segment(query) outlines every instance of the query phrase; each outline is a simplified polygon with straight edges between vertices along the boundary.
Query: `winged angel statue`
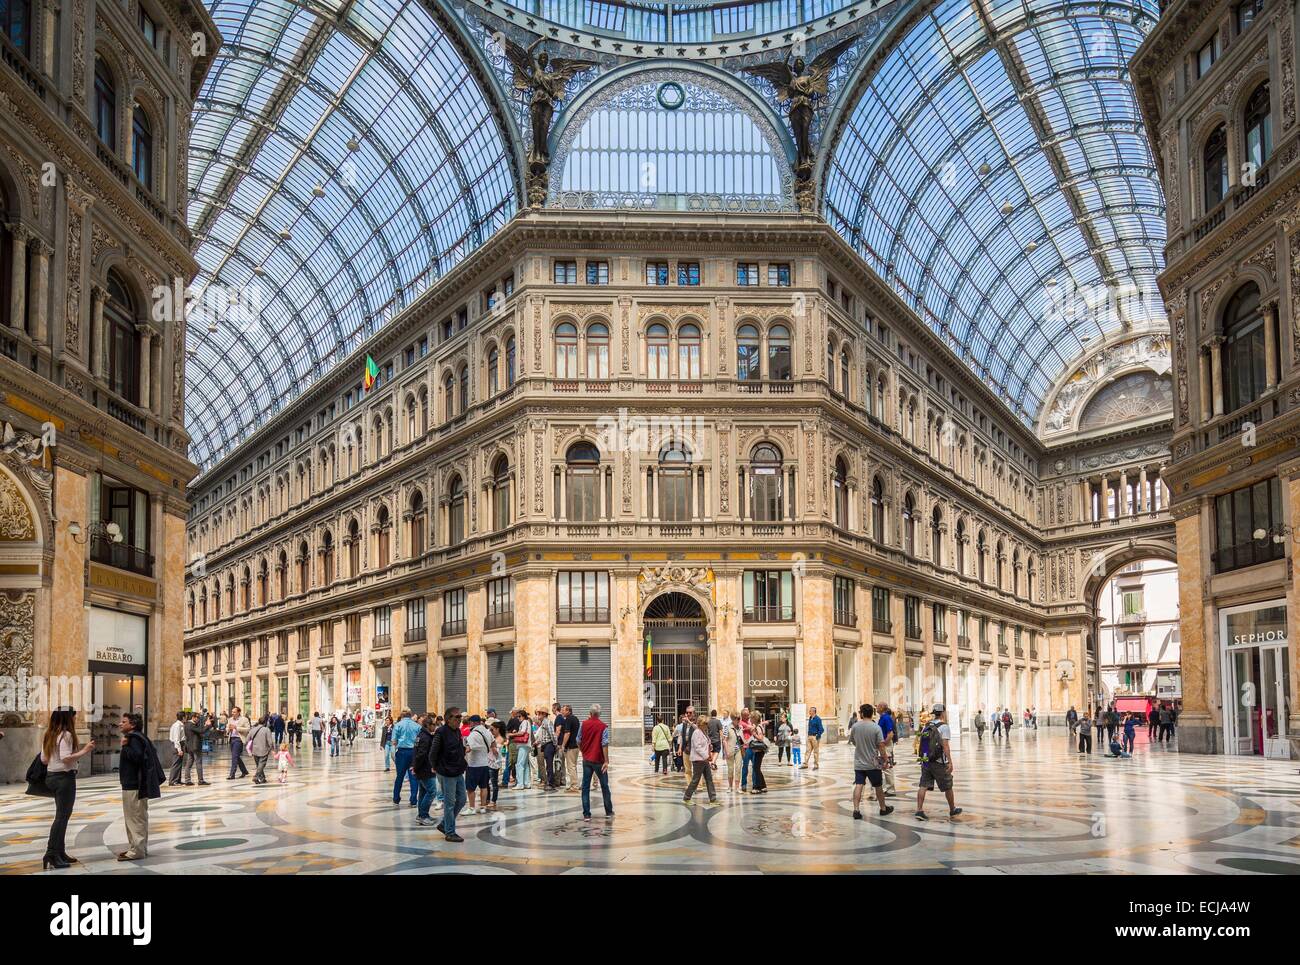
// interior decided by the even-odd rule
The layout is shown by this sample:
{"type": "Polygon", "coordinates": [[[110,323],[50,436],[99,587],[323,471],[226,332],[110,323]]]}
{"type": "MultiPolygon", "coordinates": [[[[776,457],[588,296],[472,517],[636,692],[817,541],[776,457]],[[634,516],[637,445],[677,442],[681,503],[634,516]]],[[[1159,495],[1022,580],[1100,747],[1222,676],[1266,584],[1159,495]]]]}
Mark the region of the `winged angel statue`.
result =
{"type": "Polygon", "coordinates": [[[851,37],[825,49],[808,64],[803,57],[795,57],[792,62],[788,53],[785,59],[741,68],[746,73],[765,79],[774,86],[779,102],[787,104],[788,123],[796,146],[797,155],[794,168],[797,183],[796,191],[800,196],[802,205],[811,187],[813,156],[811,140],[814,101],[828,94],[828,80],[832,69],[840,57],[855,41],[857,37],[851,37]]]}
{"type": "Polygon", "coordinates": [[[528,156],[528,183],[529,203],[535,207],[545,203],[547,169],[550,161],[548,140],[556,105],[564,99],[566,84],[573,77],[598,65],[596,61],[571,58],[550,57],[545,50],[535,53],[538,46],[543,42],[541,37],[527,48],[522,47],[504,37],[505,54],[513,67],[515,89],[529,94],[531,137],[528,156]]]}

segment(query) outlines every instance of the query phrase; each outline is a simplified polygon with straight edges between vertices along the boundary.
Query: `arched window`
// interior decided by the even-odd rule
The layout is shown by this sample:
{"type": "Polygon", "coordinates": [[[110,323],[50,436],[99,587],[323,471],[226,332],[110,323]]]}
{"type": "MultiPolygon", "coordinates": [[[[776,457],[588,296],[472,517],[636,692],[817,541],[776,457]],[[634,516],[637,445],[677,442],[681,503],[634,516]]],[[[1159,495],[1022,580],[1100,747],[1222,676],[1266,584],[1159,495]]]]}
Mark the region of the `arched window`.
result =
{"type": "Polygon", "coordinates": [[[321,581],[323,586],[329,586],[334,580],[334,562],[335,564],[333,537],[329,531],[324,531],[322,538],[321,565],[321,581]]]}
{"type": "Polygon", "coordinates": [[[0,6],[0,31],[25,58],[31,59],[31,0],[8,0],[8,2],[0,6]]]}
{"type": "Polygon", "coordinates": [[[792,377],[791,335],[790,331],[786,326],[778,324],[772,326],[768,331],[768,379],[775,381],[790,381],[792,377]]]}
{"type": "Polygon", "coordinates": [[[873,477],[871,492],[871,504],[872,524],[871,537],[877,542],[882,544],[886,541],[884,499],[884,490],[882,480],[878,477],[873,477]]]}
{"type": "Polygon", "coordinates": [[[258,603],[261,606],[265,606],[269,601],[269,575],[267,563],[264,558],[260,563],[257,577],[258,603]]]}
{"type": "Polygon", "coordinates": [[[251,572],[246,565],[243,570],[240,583],[241,601],[241,609],[246,612],[251,608],[252,602],[252,587],[251,572]]]}
{"type": "Polygon", "coordinates": [[[932,513],[930,530],[931,546],[931,559],[935,566],[943,566],[942,541],[942,511],[936,507],[932,513]]]}
{"type": "Polygon", "coordinates": [[[444,420],[451,420],[455,415],[455,391],[453,375],[449,372],[444,376],[442,390],[444,410],[444,420]]]}
{"type": "Polygon", "coordinates": [[[187,607],[187,613],[188,627],[193,628],[195,624],[195,618],[196,610],[194,592],[190,592],[188,596],[187,607]]]}
{"type": "Polygon", "coordinates": [[[985,533],[980,531],[977,538],[977,577],[980,583],[986,583],[986,567],[987,547],[985,533]]]}
{"type": "Polygon", "coordinates": [[[907,493],[904,499],[902,511],[902,517],[904,544],[904,551],[910,556],[915,555],[915,506],[914,499],[911,493],[907,493]]]}
{"type": "Polygon", "coordinates": [[[205,586],[200,592],[199,603],[199,616],[201,624],[206,624],[208,620],[208,594],[205,586]]]}
{"type": "Polygon", "coordinates": [[[298,589],[300,593],[305,592],[310,588],[310,560],[309,555],[310,551],[307,543],[304,541],[300,543],[298,554],[298,580],[299,584],[298,589]]]}
{"type": "Polygon", "coordinates": [[[647,377],[653,379],[668,379],[670,371],[669,364],[669,333],[666,326],[657,323],[650,326],[647,332],[647,350],[646,369],[647,377]]]}
{"type": "Polygon", "coordinates": [[[487,391],[489,397],[495,396],[499,390],[499,384],[500,375],[499,371],[500,359],[500,353],[496,346],[492,345],[488,351],[487,362],[487,391]]]}
{"type": "Polygon", "coordinates": [[[689,323],[681,326],[678,331],[678,365],[677,378],[685,380],[697,380],[701,378],[701,334],[698,326],[689,323]]]}
{"type": "Polygon", "coordinates": [[[493,530],[498,531],[510,526],[512,505],[511,498],[510,471],[507,458],[503,454],[493,463],[492,478],[492,494],[493,530]]]}
{"type": "Polygon", "coordinates": [[[1224,341],[1222,359],[1225,410],[1230,412],[1254,402],[1264,393],[1266,386],[1266,344],[1264,328],[1265,318],[1260,309],[1259,291],[1254,282],[1248,282],[1236,291],[1226,306],[1223,318],[1224,341]]]}
{"type": "Polygon", "coordinates": [[[576,327],[572,323],[564,322],[555,328],[554,339],[555,379],[574,379],[578,377],[578,335],[576,327]]]}
{"type": "Polygon", "coordinates": [[[408,442],[414,441],[418,436],[418,428],[416,404],[414,397],[407,398],[406,405],[406,420],[407,424],[406,429],[408,442]]]}
{"type": "Polygon", "coordinates": [[[465,538],[465,520],[466,498],[463,484],[459,475],[454,475],[451,480],[448,489],[449,511],[448,509],[449,526],[448,537],[449,545],[454,546],[463,542],[465,538]]]}
{"type": "Polygon", "coordinates": [[[668,442],[660,448],[657,482],[659,519],[670,522],[690,521],[693,517],[691,499],[691,454],[689,448],[682,442],[668,442]]]}
{"type": "Polygon", "coordinates": [[[356,519],[352,519],[348,525],[348,536],[349,578],[355,578],[360,575],[360,549],[359,526],[356,519]]]}
{"type": "Polygon", "coordinates": [[[1026,596],[1030,601],[1034,600],[1035,596],[1036,570],[1034,558],[1030,556],[1027,563],[1027,581],[1026,596]]]}
{"type": "Polygon", "coordinates": [[[414,558],[421,556],[425,550],[426,517],[424,497],[421,492],[415,491],[410,498],[409,543],[409,557],[414,558]]]}
{"type": "Polygon", "coordinates": [[[848,399],[850,395],[850,380],[849,376],[850,370],[849,355],[847,349],[842,349],[839,356],[840,372],[840,376],[839,391],[848,399]]]}
{"type": "Polygon", "coordinates": [[[505,382],[507,388],[513,385],[516,377],[516,343],[513,336],[508,339],[506,346],[506,361],[505,382]]]}
{"type": "Polygon", "coordinates": [[[132,122],[132,164],[136,177],[148,191],[154,191],[153,172],[153,137],[151,125],[147,114],[140,105],[136,104],[133,111],[132,122]]]}
{"type": "Polygon", "coordinates": [[[94,80],[94,96],[96,133],[103,144],[113,152],[117,152],[117,99],[115,78],[111,70],[101,58],[95,61],[94,80]]]}
{"type": "Polygon", "coordinates": [[[828,386],[832,392],[836,391],[836,346],[833,340],[828,340],[826,348],[826,375],[828,386]]]}
{"type": "Polygon", "coordinates": [[[459,394],[458,403],[458,412],[463,414],[468,411],[469,405],[469,373],[467,365],[462,365],[458,372],[458,390],[459,394]]]}
{"type": "Polygon", "coordinates": [[[579,442],[570,446],[566,454],[565,479],[565,507],[567,520],[577,522],[592,522],[600,519],[600,452],[596,446],[588,442],[579,442]]]}
{"type": "Polygon", "coordinates": [[[779,522],[784,516],[783,495],[783,461],[781,452],[772,444],[762,442],[753,449],[750,460],[752,499],[752,517],[756,522],[779,522]]]}
{"type": "Polygon", "coordinates": [[[15,245],[15,240],[8,226],[18,221],[18,213],[5,192],[4,186],[0,183],[0,325],[7,327],[23,327],[24,319],[11,319],[11,292],[13,277],[14,259],[24,257],[26,253],[21,246],[15,245]]]}
{"type": "Polygon", "coordinates": [[[738,381],[757,380],[761,378],[760,363],[760,340],[757,328],[749,324],[741,325],[737,332],[737,367],[736,376],[738,381]]]}
{"type": "Polygon", "coordinates": [[[386,568],[390,562],[390,519],[387,507],[381,506],[378,511],[376,518],[377,538],[377,564],[380,569],[386,568]]]}
{"type": "Polygon", "coordinates": [[[849,529],[849,501],[847,481],[847,470],[842,457],[837,457],[834,465],[833,484],[833,520],[835,525],[844,529],[849,529]]]}
{"type": "Polygon", "coordinates": [[[104,307],[104,316],[108,353],[106,376],[111,390],[134,404],[140,400],[140,368],[139,339],[136,329],[138,321],[138,310],[134,299],[117,272],[110,271],[107,278],[108,299],[104,307]]]}
{"type": "Polygon", "coordinates": [[[1257,87],[1246,102],[1243,119],[1246,160],[1255,165],[1256,169],[1261,168],[1267,161],[1272,151],[1272,133],[1270,95],[1268,82],[1266,81],[1257,87]]]}
{"type": "Polygon", "coordinates": [[[288,560],[286,552],[282,550],[279,555],[277,570],[279,585],[279,590],[278,595],[281,600],[285,599],[289,594],[289,569],[288,560]]]}
{"type": "Polygon", "coordinates": [[[994,585],[999,589],[1004,589],[1004,560],[1005,556],[1003,543],[999,540],[996,545],[995,550],[995,581],[994,585]]]}
{"type": "Polygon", "coordinates": [[[965,575],[966,569],[966,563],[965,546],[966,534],[964,521],[959,520],[956,525],[954,542],[956,569],[959,574],[965,575]]]}
{"type": "Polygon", "coordinates": [[[876,408],[876,418],[882,421],[887,421],[887,410],[886,401],[887,397],[886,378],[883,372],[878,376],[876,388],[877,401],[876,408]]]}
{"type": "Polygon", "coordinates": [[[1203,151],[1203,187],[1204,215],[1210,212],[1226,199],[1229,187],[1227,139],[1226,128],[1221,124],[1212,133],[1206,142],[1203,151]]]}
{"type": "Polygon", "coordinates": [[[608,327],[604,324],[598,322],[590,324],[586,331],[586,378],[591,379],[607,380],[610,376],[609,369],[609,346],[610,340],[608,327]]]}
{"type": "Polygon", "coordinates": [[[1021,564],[1019,551],[1017,548],[1012,555],[1012,575],[1011,591],[1014,595],[1019,596],[1020,588],[1021,564]]]}

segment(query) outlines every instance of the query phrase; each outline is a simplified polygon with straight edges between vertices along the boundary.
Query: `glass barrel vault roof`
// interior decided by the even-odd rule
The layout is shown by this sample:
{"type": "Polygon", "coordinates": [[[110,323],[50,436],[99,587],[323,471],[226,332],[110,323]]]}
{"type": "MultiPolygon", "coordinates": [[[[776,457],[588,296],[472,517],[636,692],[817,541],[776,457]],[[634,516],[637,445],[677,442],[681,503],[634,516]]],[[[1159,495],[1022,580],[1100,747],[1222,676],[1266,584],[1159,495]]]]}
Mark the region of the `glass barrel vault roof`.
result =
{"type": "Polygon", "coordinates": [[[189,154],[189,216],[200,270],[193,287],[201,295],[188,314],[188,424],[192,459],[205,469],[338,361],[512,216],[517,202],[509,155],[484,95],[456,47],[418,0],[207,0],[225,42],[196,100],[189,154]]]}
{"type": "Polygon", "coordinates": [[[1027,422],[1032,424],[1052,383],[1091,342],[1127,324],[1167,325],[1154,277],[1163,267],[1164,201],[1128,75],[1127,63],[1158,15],[1154,0],[1127,0],[1101,5],[1070,0],[942,0],[906,32],[850,107],[826,170],[824,215],[925,320],[1027,422]]]}

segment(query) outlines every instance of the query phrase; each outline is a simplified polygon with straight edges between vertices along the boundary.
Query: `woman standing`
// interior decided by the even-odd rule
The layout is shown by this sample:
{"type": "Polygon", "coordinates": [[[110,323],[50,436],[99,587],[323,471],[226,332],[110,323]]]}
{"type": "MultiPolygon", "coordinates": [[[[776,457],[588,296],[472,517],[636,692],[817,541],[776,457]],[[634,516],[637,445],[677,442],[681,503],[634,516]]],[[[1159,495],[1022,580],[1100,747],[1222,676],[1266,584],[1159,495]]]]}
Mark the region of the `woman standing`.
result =
{"type": "Polygon", "coordinates": [[[669,768],[669,758],[672,745],[672,735],[670,730],[663,720],[658,720],[652,730],[651,738],[654,752],[654,772],[659,774],[661,762],[663,775],[667,776],[669,768]]]}
{"type": "Polygon", "coordinates": [[[763,759],[768,747],[763,735],[765,722],[759,721],[754,726],[748,747],[751,755],[751,794],[762,794],[767,792],[767,785],[761,769],[763,759]]]}
{"type": "Polygon", "coordinates": [[[56,812],[49,834],[46,852],[42,860],[43,868],[53,867],[57,869],[66,868],[77,861],[65,853],[65,833],[75,803],[76,791],[77,762],[92,751],[95,746],[93,740],[79,748],[75,728],[75,711],[67,706],[53,711],[42,741],[41,760],[47,766],[46,786],[54,796],[56,812]]]}
{"type": "Polygon", "coordinates": [[[392,756],[391,736],[394,723],[390,713],[385,719],[381,733],[381,746],[384,750],[385,772],[391,770],[392,756]]]}
{"type": "Polygon", "coordinates": [[[788,763],[793,764],[790,748],[791,726],[788,721],[786,715],[783,713],[779,715],[775,738],[778,749],[778,765],[785,759],[788,763]]]}
{"type": "Polygon", "coordinates": [[[329,722],[329,732],[330,756],[332,757],[340,755],[342,736],[340,722],[336,715],[331,715],[329,722]]]}
{"type": "Polygon", "coordinates": [[[532,726],[527,710],[517,710],[518,727],[514,734],[513,739],[517,746],[517,752],[513,785],[520,791],[528,790],[531,785],[531,761],[530,750],[532,739],[532,726]]]}
{"type": "Polygon", "coordinates": [[[739,784],[740,774],[741,742],[737,720],[728,712],[724,719],[724,724],[722,732],[722,740],[723,754],[727,764],[728,792],[735,793],[739,784]]]}

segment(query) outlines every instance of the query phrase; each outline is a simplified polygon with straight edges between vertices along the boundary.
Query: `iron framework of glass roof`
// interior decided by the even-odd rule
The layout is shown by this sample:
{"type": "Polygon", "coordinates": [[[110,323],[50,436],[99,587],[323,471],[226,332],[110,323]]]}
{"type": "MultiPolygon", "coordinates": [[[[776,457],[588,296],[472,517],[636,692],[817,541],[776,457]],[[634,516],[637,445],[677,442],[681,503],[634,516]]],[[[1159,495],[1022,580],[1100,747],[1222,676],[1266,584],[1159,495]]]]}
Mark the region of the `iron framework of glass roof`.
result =
{"type": "Polygon", "coordinates": [[[1128,61],[1159,14],[1154,0],[1099,3],[1074,0],[941,0],[908,28],[843,112],[843,124],[827,162],[823,196],[825,217],[1012,409],[1031,426],[1054,379],[1092,342],[1124,325],[1167,327],[1155,278],[1163,266],[1164,200],[1127,71],[1128,61]]]}
{"type": "Polygon", "coordinates": [[[452,38],[417,0],[207,0],[210,11],[225,40],[196,101],[189,153],[189,216],[200,272],[192,287],[202,295],[188,314],[188,424],[192,459],[205,469],[354,348],[515,214],[517,189],[512,154],[484,93],[452,38]]]}

